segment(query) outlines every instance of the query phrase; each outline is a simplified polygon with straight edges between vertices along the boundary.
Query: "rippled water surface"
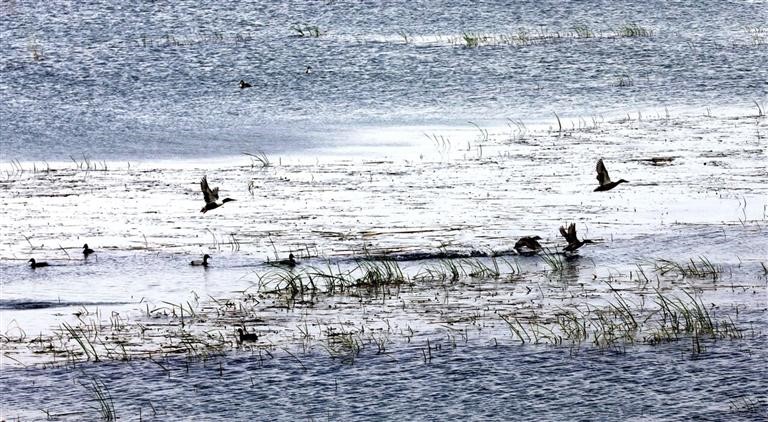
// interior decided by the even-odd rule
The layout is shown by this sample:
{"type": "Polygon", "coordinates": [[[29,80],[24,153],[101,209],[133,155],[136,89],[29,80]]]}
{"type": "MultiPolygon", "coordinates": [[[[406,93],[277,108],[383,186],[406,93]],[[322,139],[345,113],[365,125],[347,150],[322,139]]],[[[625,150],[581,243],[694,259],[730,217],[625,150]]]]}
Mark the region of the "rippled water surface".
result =
{"type": "Polygon", "coordinates": [[[290,2],[144,2],[140,4],[0,1],[0,234],[0,420],[62,420],[104,419],[414,420],[647,420],[764,420],[768,414],[766,331],[768,327],[768,170],[766,166],[768,83],[768,5],[765,1],[703,2],[290,2]],[[236,200],[202,215],[200,178],[236,200]],[[608,192],[595,192],[595,162],[602,156],[612,178],[630,181],[608,192]],[[591,244],[566,255],[559,228],[571,221],[591,244]],[[518,254],[511,246],[527,235],[540,235],[544,250],[537,255],[518,254]],[[205,253],[212,255],[208,268],[188,265],[205,253]],[[291,253],[299,258],[296,267],[274,264],[291,253]],[[51,266],[30,269],[31,257],[51,266]],[[259,337],[240,340],[237,328],[259,337]],[[97,252],[83,259],[84,242],[97,252]]]}
{"type": "Polygon", "coordinates": [[[84,154],[97,158],[198,157],[236,154],[244,150],[262,150],[273,153],[360,142],[356,129],[411,125],[505,124],[508,119],[553,124],[553,112],[563,116],[621,115],[652,107],[752,106],[752,101],[765,101],[768,86],[766,26],[768,9],[763,1],[647,2],[450,2],[239,2],[233,5],[215,2],[79,3],[4,1],[0,7],[0,97],[0,145],[10,158],[54,160],[84,154]],[[295,26],[319,28],[320,37],[298,36],[295,26]],[[627,26],[635,24],[651,36],[624,36],[627,26]],[[254,88],[239,90],[238,80],[250,81],[254,88]],[[465,35],[478,40],[477,47],[467,43],[465,35]]]}

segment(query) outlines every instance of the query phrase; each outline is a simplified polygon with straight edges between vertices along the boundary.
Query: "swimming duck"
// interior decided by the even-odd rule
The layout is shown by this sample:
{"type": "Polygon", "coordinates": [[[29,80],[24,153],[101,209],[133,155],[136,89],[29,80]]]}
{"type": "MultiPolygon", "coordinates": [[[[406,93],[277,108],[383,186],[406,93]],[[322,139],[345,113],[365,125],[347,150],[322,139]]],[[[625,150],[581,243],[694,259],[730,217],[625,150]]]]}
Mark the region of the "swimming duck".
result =
{"type": "Polygon", "coordinates": [[[312,72],[312,68],[311,66],[307,66],[305,69],[305,74],[311,74],[312,72]]]}
{"type": "Polygon", "coordinates": [[[526,236],[521,238],[515,243],[514,248],[520,255],[533,255],[542,248],[538,241],[542,238],[537,235],[535,236],[526,236]]]}
{"type": "Polygon", "coordinates": [[[290,253],[287,259],[282,260],[274,262],[273,261],[273,265],[285,266],[290,267],[294,267],[299,263],[295,260],[295,256],[291,253],[290,253]]]}
{"type": "Polygon", "coordinates": [[[46,262],[38,262],[33,258],[31,258],[28,262],[30,263],[30,267],[33,269],[41,267],[46,267],[50,265],[46,262]]]}
{"type": "Polygon", "coordinates": [[[254,333],[250,333],[244,332],[243,328],[239,328],[237,329],[238,335],[238,342],[241,343],[248,341],[258,341],[258,335],[254,333]]]}
{"type": "Polygon", "coordinates": [[[249,83],[244,81],[245,80],[240,80],[239,85],[240,89],[249,88],[253,86],[249,83]]]}
{"type": "Polygon", "coordinates": [[[204,176],[201,181],[201,189],[203,193],[206,204],[201,210],[202,213],[205,213],[210,210],[217,208],[221,206],[227,202],[235,201],[235,199],[227,198],[223,199],[220,204],[216,202],[218,199],[218,187],[210,190],[207,180],[206,176],[204,176]]]}
{"type": "Polygon", "coordinates": [[[596,167],[597,175],[597,179],[600,185],[593,191],[607,191],[612,189],[622,183],[628,183],[628,180],[621,179],[615,182],[612,182],[604,165],[602,158],[598,160],[596,167]]]}
{"type": "Polygon", "coordinates": [[[567,229],[562,225],[559,230],[561,234],[566,240],[569,244],[562,250],[568,252],[572,252],[586,244],[590,244],[595,243],[591,240],[587,239],[579,240],[576,233],[575,223],[571,223],[567,229]]]}
{"type": "Polygon", "coordinates": [[[91,254],[95,252],[94,250],[89,248],[88,245],[89,244],[84,244],[83,247],[83,254],[86,259],[90,254],[91,254]]]}
{"type": "Polygon", "coordinates": [[[200,266],[207,267],[208,265],[208,260],[211,256],[207,254],[204,254],[202,260],[194,260],[190,262],[190,265],[195,266],[200,266]]]}

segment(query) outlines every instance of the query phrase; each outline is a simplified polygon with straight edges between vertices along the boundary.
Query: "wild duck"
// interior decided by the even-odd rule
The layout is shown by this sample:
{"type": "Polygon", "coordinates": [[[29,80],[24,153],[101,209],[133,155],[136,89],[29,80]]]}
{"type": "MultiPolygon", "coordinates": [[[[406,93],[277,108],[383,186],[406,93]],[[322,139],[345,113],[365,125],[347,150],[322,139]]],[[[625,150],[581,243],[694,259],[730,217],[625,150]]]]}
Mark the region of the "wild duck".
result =
{"type": "Polygon", "coordinates": [[[238,334],[238,343],[241,343],[251,341],[258,341],[258,335],[254,333],[249,333],[245,332],[242,328],[238,328],[237,330],[238,334]]]}
{"type": "Polygon", "coordinates": [[[218,188],[211,189],[208,184],[206,175],[201,180],[200,184],[202,193],[203,193],[206,204],[201,210],[202,213],[206,213],[206,212],[219,207],[228,202],[235,201],[235,199],[229,198],[224,198],[221,203],[217,203],[219,190],[218,188]]]}
{"type": "Polygon", "coordinates": [[[95,252],[94,250],[89,248],[88,245],[89,244],[84,244],[83,247],[83,254],[86,259],[89,255],[90,255],[95,252]]]}
{"type": "Polygon", "coordinates": [[[287,259],[276,261],[272,263],[274,265],[292,267],[290,268],[294,267],[299,263],[295,260],[295,256],[291,253],[290,253],[287,259]]]}
{"type": "Polygon", "coordinates": [[[312,68],[311,66],[307,66],[305,69],[305,74],[311,74],[313,69],[312,68]]]}
{"type": "Polygon", "coordinates": [[[245,80],[240,80],[239,85],[240,89],[249,88],[253,86],[249,83],[244,81],[245,80]]]}
{"type": "Polygon", "coordinates": [[[190,262],[190,265],[195,266],[200,266],[207,267],[208,265],[208,260],[211,256],[207,254],[204,254],[202,260],[194,260],[190,262]]]}
{"type": "Polygon", "coordinates": [[[598,160],[596,167],[597,175],[597,179],[600,185],[593,191],[607,191],[612,189],[622,183],[628,183],[628,180],[621,179],[613,183],[610,178],[603,162],[602,158],[598,160]]]}
{"type": "Polygon", "coordinates": [[[42,267],[46,267],[50,265],[46,262],[42,261],[43,262],[38,262],[33,258],[31,258],[28,262],[30,263],[30,267],[34,269],[37,268],[42,267]]]}
{"type": "Polygon", "coordinates": [[[520,255],[532,255],[538,252],[542,248],[538,241],[542,238],[537,235],[535,236],[526,236],[521,238],[515,243],[514,248],[520,255]]]}
{"type": "Polygon", "coordinates": [[[578,240],[576,232],[575,223],[571,223],[567,229],[562,225],[559,230],[561,234],[566,240],[569,244],[562,250],[568,252],[572,252],[586,244],[590,244],[595,243],[591,240],[587,239],[578,240]]]}

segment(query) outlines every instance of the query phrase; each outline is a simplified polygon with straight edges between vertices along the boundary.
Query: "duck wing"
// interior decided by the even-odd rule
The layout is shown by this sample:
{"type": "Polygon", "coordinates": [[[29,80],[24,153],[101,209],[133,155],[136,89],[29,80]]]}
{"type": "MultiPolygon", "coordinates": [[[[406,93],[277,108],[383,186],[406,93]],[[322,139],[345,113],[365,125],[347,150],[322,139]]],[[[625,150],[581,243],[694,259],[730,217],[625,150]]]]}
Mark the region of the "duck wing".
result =
{"type": "Polygon", "coordinates": [[[575,223],[571,223],[568,228],[569,243],[577,243],[578,241],[576,232],[575,223]]]}
{"type": "Polygon", "coordinates": [[[598,160],[596,167],[597,174],[596,178],[601,186],[611,183],[609,175],[604,165],[602,158],[598,160]]]}
{"type": "Polygon", "coordinates": [[[568,232],[564,226],[561,226],[559,229],[560,233],[566,240],[569,244],[572,243],[568,232]]]}
{"type": "Polygon", "coordinates": [[[206,204],[211,203],[215,203],[218,199],[218,187],[214,189],[210,189],[207,181],[207,177],[205,175],[201,180],[201,190],[204,196],[204,201],[205,199],[206,204]]]}

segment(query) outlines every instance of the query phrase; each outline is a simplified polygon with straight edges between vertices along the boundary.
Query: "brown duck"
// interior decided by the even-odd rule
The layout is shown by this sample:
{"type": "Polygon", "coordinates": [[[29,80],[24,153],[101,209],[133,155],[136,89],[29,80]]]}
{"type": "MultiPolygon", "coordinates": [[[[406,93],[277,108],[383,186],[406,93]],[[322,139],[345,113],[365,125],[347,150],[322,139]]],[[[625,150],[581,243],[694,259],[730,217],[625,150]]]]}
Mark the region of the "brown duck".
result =
{"type": "Polygon", "coordinates": [[[537,235],[535,236],[526,236],[521,238],[515,243],[514,248],[520,255],[533,255],[542,248],[538,241],[542,238],[537,235]]]}
{"type": "Polygon", "coordinates": [[[575,223],[569,224],[567,229],[562,225],[559,230],[561,234],[566,240],[569,244],[562,250],[568,252],[572,252],[586,244],[590,244],[595,243],[591,240],[587,239],[578,240],[576,232],[575,223]]]}
{"type": "Polygon", "coordinates": [[[622,183],[628,183],[628,180],[621,179],[615,182],[611,181],[611,180],[603,162],[602,158],[598,160],[596,167],[597,175],[597,179],[600,185],[593,191],[607,191],[612,189],[622,183]]]}
{"type": "Polygon", "coordinates": [[[206,213],[206,212],[219,207],[228,202],[235,201],[235,199],[228,198],[224,198],[220,203],[217,202],[219,195],[219,191],[218,187],[213,189],[209,187],[206,176],[205,175],[202,179],[200,184],[202,193],[203,193],[206,204],[201,210],[202,213],[206,213]]]}

